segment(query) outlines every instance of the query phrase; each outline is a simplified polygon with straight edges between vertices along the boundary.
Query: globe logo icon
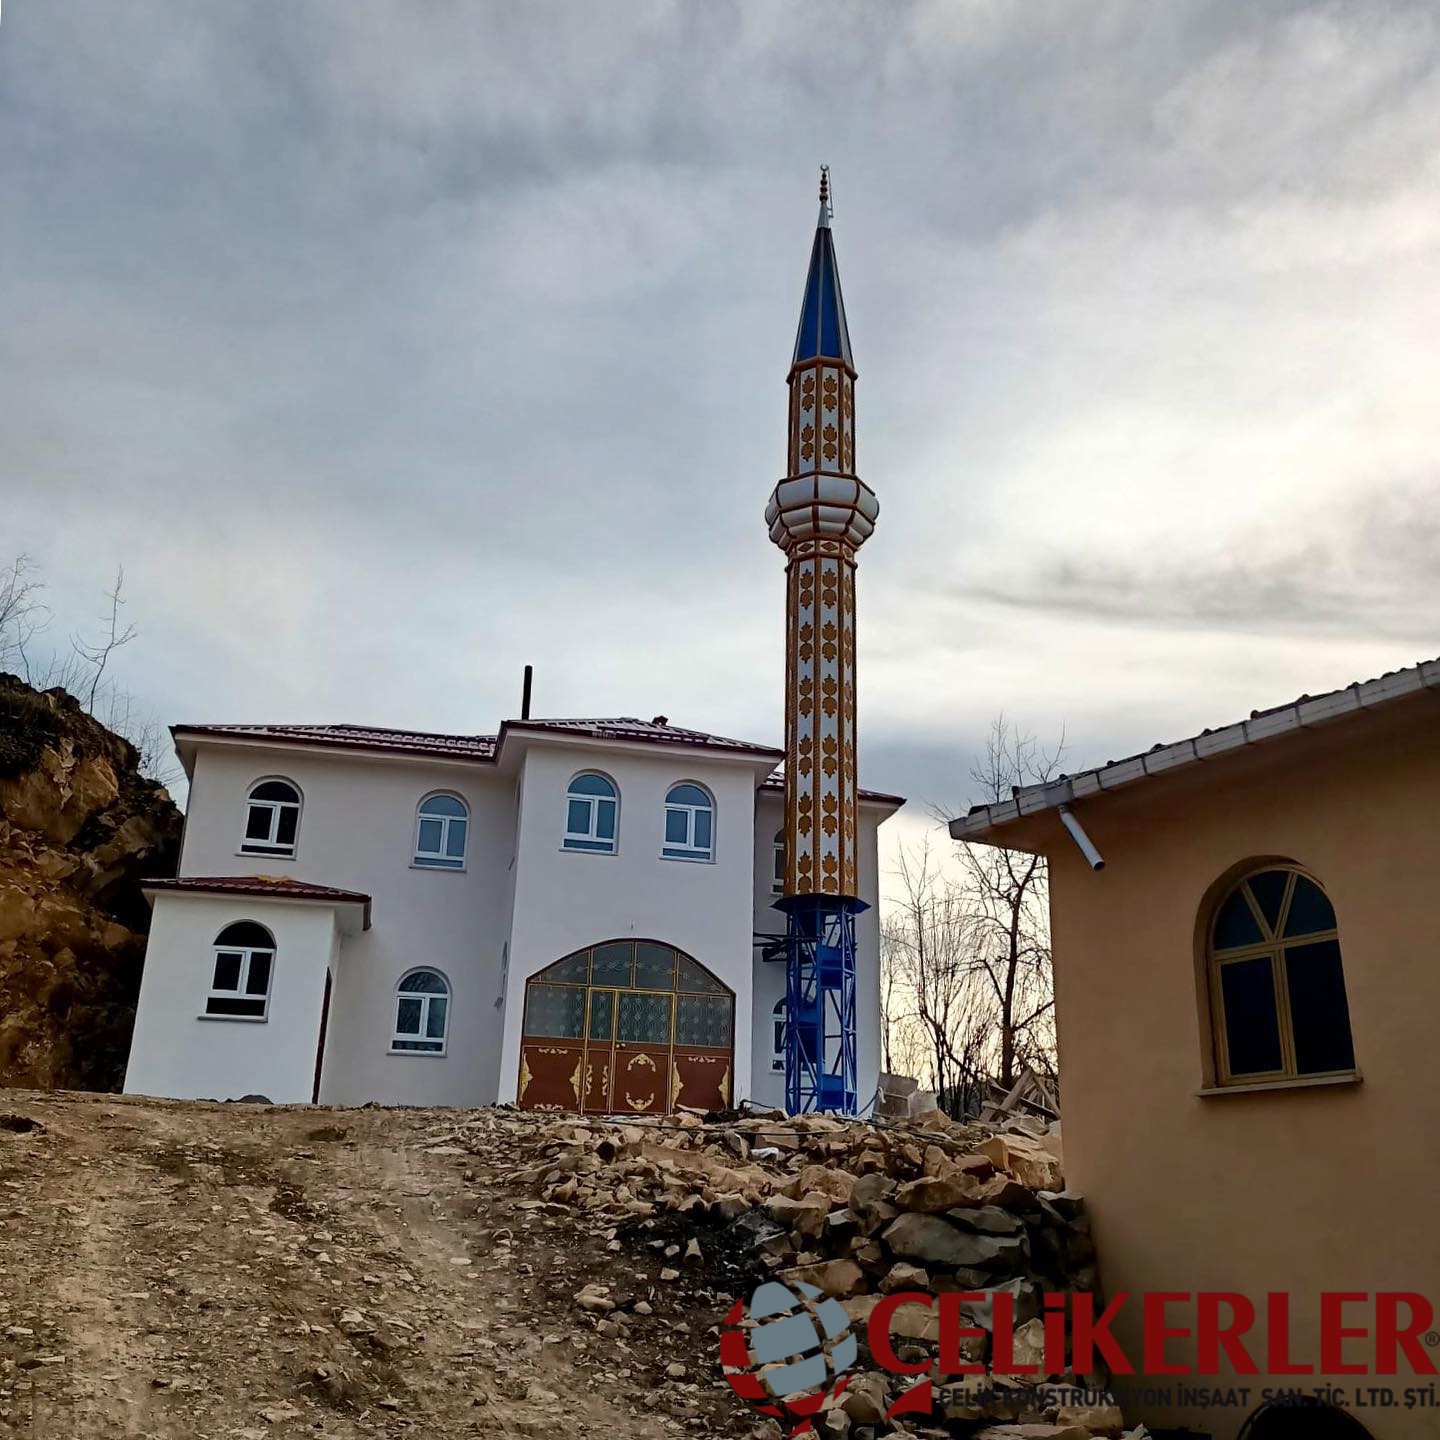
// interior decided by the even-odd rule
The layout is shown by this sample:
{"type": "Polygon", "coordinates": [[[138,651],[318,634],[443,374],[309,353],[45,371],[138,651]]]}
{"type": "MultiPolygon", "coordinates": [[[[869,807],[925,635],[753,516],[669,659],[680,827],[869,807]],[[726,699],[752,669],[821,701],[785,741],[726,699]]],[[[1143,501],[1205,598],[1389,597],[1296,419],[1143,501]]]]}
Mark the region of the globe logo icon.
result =
{"type": "Polygon", "coordinates": [[[763,1413],[796,1421],[790,1435],[806,1432],[828,1397],[839,1393],[846,1383],[845,1372],[857,1361],[858,1345],[845,1310],[837,1300],[825,1297],[817,1287],[800,1281],[788,1286],[776,1280],[760,1284],[746,1302],[737,1301],[727,1316],[719,1353],[732,1390],[763,1413]]]}

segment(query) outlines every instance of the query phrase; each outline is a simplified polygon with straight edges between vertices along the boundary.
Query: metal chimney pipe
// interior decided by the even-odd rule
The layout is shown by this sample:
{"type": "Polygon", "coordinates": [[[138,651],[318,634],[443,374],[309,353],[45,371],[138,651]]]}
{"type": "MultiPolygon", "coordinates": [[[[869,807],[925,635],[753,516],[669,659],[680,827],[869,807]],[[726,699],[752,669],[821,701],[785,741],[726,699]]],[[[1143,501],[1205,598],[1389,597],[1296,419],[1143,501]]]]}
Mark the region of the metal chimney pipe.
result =
{"type": "Polygon", "coordinates": [[[531,707],[533,672],[533,665],[525,664],[523,671],[523,678],[521,712],[521,719],[526,720],[530,719],[531,707]]]}

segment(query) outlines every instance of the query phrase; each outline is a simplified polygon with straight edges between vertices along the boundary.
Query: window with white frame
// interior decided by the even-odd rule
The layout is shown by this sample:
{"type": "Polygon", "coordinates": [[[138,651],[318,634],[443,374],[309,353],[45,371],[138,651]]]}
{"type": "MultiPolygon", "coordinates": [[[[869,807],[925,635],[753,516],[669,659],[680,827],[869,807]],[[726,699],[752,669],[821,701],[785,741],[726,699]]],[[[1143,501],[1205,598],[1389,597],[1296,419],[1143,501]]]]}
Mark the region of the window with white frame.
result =
{"type": "Polygon", "coordinates": [[[210,991],[205,1004],[205,1015],[215,1018],[266,1019],[276,946],[273,937],[264,926],[252,921],[240,921],[225,927],[217,936],[214,946],[214,966],[210,991]]]}
{"type": "Polygon", "coordinates": [[[614,853],[617,846],[618,820],[618,792],[613,782],[598,773],[584,772],[572,778],[567,790],[566,829],[563,844],[564,849],[602,853],[614,853]]]}
{"type": "Polygon", "coordinates": [[[292,856],[295,852],[302,797],[297,787],[285,779],[267,779],[256,783],[248,793],[245,831],[240,848],[242,853],[276,856],[292,856]]]}
{"type": "Polygon", "coordinates": [[[774,838],[773,850],[772,892],[777,895],[784,893],[786,855],[785,840],[785,830],[776,831],[774,838]]]}
{"type": "Polygon", "coordinates": [[[785,1073],[785,1037],[786,1001],[783,997],[775,1003],[772,1012],[772,1046],[771,1071],[777,1073],[785,1073]]]}
{"type": "Polygon", "coordinates": [[[409,971],[398,983],[395,1030],[390,1049],[395,1052],[443,1054],[446,1047],[449,990],[447,981],[438,971],[423,968],[409,971]]]}
{"type": "Polygon", "coordinates": [[[418,807],[416,836],[413,863],[418,867],[459,870],[464,868],[468,835],[468,809],[463,800],[451,793],[438,793],[426,797],[418,807]]]}
{"type": "Polygon", "coordinates": [[[708,861],[713,859],[714,803],[707,791],[693,783],[685,782],[673,786],[666,795],[663,857],[671,859],[708,861]]]}

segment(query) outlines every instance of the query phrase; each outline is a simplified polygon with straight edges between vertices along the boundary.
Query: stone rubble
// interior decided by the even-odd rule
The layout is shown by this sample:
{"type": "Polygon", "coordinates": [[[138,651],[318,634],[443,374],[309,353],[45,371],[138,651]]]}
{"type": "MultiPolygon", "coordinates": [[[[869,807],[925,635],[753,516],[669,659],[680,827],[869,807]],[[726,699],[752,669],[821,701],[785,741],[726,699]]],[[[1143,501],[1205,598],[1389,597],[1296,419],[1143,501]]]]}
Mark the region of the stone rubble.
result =
{"type": "MultiPolygon", "coordinates": [[[[1014,1303],[1016,1360],[1043,1361],[1042,1294],[1099,1290],[1096,1259],[1082,1197],[1065,1190],[1060,1135],[1030,1117],[1013,1117],[1002,1127],[958,1124],[931,1110],[875,1123],[767,1112],[709,1119],[685,1112],[663,1118],[507,1114],[520,1164],[507,1178],[528,1188],[549,1213],[568,1213],[613,1253],[649,1246],[661,1264],[657,1278],[666,1285],[682,1281],[680,1267],[732,1265],[721,1300],[734,1301],[768,1273],[785,1282],[804,1282],[839,1300],[863,1342],[865,1321],[884,1295],[898,1291],[979,1292],[988,1298],[961,1306],[967,1324],[993,1329],[993,1295],[1006,1291],[1014,1303]]],[[[1106,1401],[1105,1375],[946,1376],[931,1368],[937,1385],[934,1415],[885,1420],[886,1409],[915,1378],[886,1375],[864,1352],[847,1385],[816,1420],[821,1436],[964,1435],[979,1440],[1088,1440],[1097,1436],[1145,1440],[1144,1427],[1126,1430],[1121,1410],[1106,1401]],[[1086,1404],[1054,1402],[1061,1388],[1086,1391],[1086,1404]]],[[[603,1335],[622,1335],[640,1304],[610,1287],[591,1284],[575,1293],[576,1309],[603,1335]]],[[[902,1360],[934,1359],[939,1325],[933,1309],[903,1305],[894,1314],[890,1332],[902,1360]]],[[[695,1388],[678,1360],[657,1377],[681,1394],[695,1388]]],[[[967,1341],[967,1359],[990,1362],[991,1341],[967,1341]]],[[[466,1146],[465,1124],[444,1140],[466,1146]]]]}

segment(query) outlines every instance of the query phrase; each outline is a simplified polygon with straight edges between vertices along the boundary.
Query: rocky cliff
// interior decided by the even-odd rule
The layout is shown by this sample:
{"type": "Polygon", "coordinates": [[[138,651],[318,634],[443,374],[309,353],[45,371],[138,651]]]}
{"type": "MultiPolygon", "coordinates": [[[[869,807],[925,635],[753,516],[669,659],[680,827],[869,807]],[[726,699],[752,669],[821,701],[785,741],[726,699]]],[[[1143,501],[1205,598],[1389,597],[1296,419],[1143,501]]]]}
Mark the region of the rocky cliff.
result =
{"type": "Polygon", "coordinates": [[[12,675],[0,674],[0,1085],[118,1090],[123,1079],[149,919],[148,906],[138,887],[141,878],[174,875],[183,820],[164,787],[140,776],[136,748],[95,721],[63,690],[37,692],[12,675]]]}

